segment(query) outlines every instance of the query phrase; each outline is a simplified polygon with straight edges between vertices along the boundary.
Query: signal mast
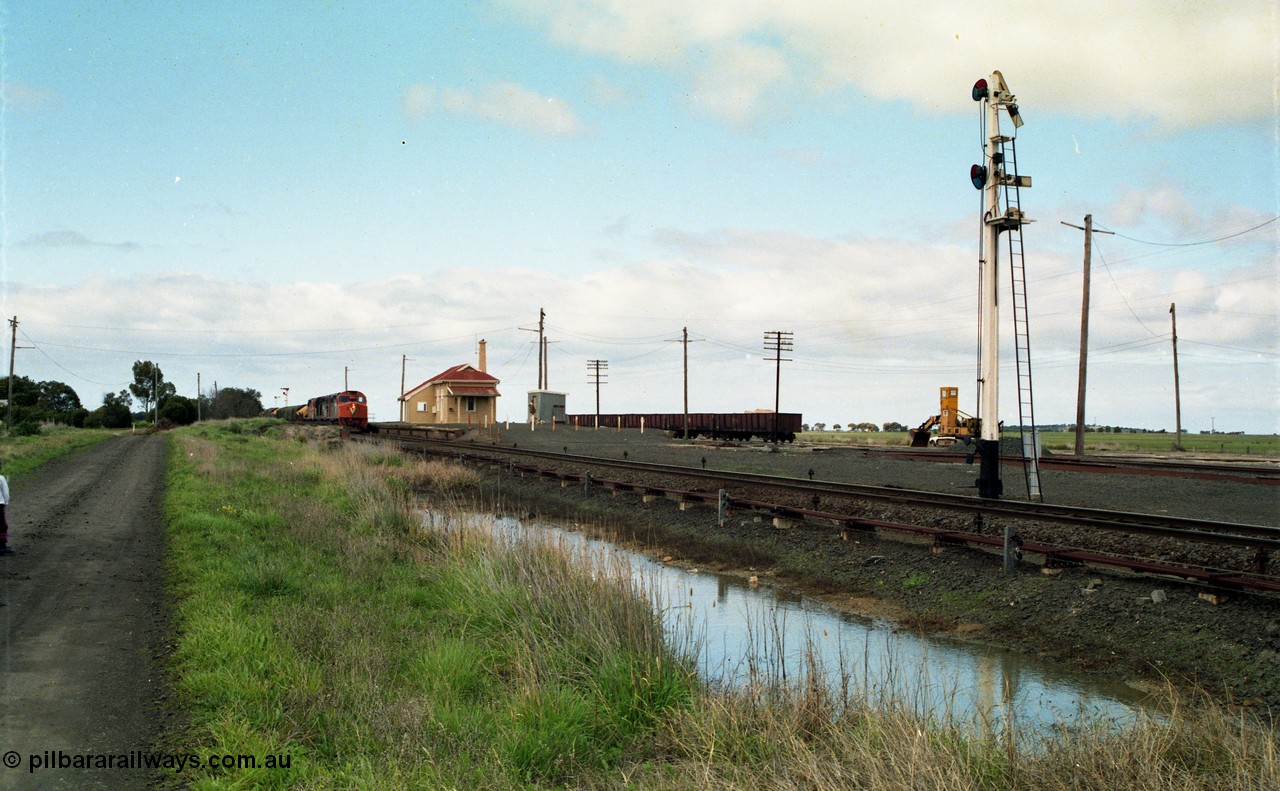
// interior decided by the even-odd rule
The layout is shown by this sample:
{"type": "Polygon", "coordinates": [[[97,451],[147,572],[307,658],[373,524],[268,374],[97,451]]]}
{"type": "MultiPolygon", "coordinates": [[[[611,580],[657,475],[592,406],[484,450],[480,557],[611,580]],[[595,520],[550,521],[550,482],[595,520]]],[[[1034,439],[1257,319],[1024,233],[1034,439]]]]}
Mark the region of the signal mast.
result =
{"type": "MultiPolygon", "coordinates": [[[[983,164],[971,166],[971,181],[974,187],[983,191],[982,233],[980,247],[980,377],[978,381],[979,398],[980,436],[977,447],[980,464],[977,488],[980,497],[999,498],[1003,492],[1000,467],[999,375],[999,317],[997,252],[1000,232],[1019,235],[1021,227],[1026,221],[1017,198],[1017,188],[1031,185],[1031,178],[1016,174],[1016,159],[1011,172],[1007,172],[1005,149],[1015,138],[1000,134],[999,124],[1000,110],[1004,108],[1015,130],[1023,125],[1016,100],[999,71],[995,71],[986,79],[979,79],[973,86],[972,99],[984,103],[985,152],[983,164]]],[[[1018,250],[1022,244],[1018,235],[1018,250]]]]}

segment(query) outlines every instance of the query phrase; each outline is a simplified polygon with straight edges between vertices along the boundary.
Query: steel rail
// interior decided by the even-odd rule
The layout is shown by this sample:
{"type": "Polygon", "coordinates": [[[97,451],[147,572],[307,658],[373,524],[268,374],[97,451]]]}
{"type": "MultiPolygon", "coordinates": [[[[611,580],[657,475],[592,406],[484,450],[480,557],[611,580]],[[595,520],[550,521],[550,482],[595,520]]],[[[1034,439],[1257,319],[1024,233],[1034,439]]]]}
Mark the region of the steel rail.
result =
{"type": "MultiPolygon", "coordinates": [[[[1143,459],[1128,457],[1087,456],[1043,456],[1040,461],[1041,468],[1075,472],[1099,472],[1222,480],[1265,485],[1280,485],[1280,465],[1157,459],[1143,459]]],[[[967,457],[964,452],[951,450],[911,449],[884,447],[844,446],[851,450],[868,455],[938,463],[963,463],[967,457]]],[[[1009,457],[1002,460],[1006,465],[1017,466],[1023,464],[1019,457],[1009,457]]]]}
{"type": "MultiPolygon", "coordinates": [[[[510,470],[571,482],[652,496],[670,497],[683,502],[722,503],[729,508],[738,508],[771,514],[775,519],[826,520],[846,530],[877,534],[889,532],[908,534],[926,538],[939,546],[964,546],[999,552],[1003,539],[993,536],[930,526],[871,519],[730,496],[725,497],[705,491],[685,491],[641,483],[597,478],[586,472],[568,472],[473,452],[461,452],[455,446],[426,449],[431,453],[459,460],[506,466],[510,470]]],[[[1043,567],[1048,569],[1082,565],[1110,568],[1197,584],[1215,590],[1252,591],[1280,593],[1280,579],[1237,571],[1193,566],[1180,566],[1141,558],[1045,544],[1020,542],[1018,552],[1043,557],[1043,567]]],[[[1249,539],[1242,545],[1262,549],[1273,543],[1262,539],[1249,539]]],[[[1227,543],[1220,534],[1204,534],[1198,538],[1213,543],[1227,543]]],[[[450,445],[432,441],[431,445],[450,445]]]]}
{"type": "MultiPolygon", "coordinates": [[[[1085,526],[1116,532],[1124,532],[1269,551],[1280,550],[1280,527],[1196,519],[1030,502],[985,499],[974,496],[829,481],[807,481],[784,476],[718,470],[516,448],[486,447],[467,450],[511,454],[548,459],[562,463],[574,463],[670,475],[694,479],[766,486],[803,493],[847,496],[918,507],[931,507],[983,515],[1085,526]]],[[[462,451],[458,443],[407,436],[399,436],[415,444],[441,446],[456,454],[462,451]]]]}

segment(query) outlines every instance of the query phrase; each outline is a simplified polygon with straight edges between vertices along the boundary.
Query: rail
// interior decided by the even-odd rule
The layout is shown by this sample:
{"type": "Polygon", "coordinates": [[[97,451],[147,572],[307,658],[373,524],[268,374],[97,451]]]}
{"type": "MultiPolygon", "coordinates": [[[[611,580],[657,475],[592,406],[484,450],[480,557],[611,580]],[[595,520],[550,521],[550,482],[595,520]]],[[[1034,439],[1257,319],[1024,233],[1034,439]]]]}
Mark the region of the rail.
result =
{"type": "Polygon", "coordinates": [[[728,471],[508,447],[471,447],[457,442],[433,440],[406,432],[387,436],[398,444],[465,461],[505,465],[511,470],[572,482],[691,502],[722,502],[725,506],[769,513],[776,519],[829,521],[844,530],[905,533],[922,536],[938,544],[963,545],[986,549],[997,548],[1002,540],[993,536],[928,526],[867,519],[834,512],[786,505],[749,498],[608,479],[591,474],[590,469],[607,468],[712,482],[771,488],[797,493],[868,499],[904,506],[934,508],[986,516],[1069,524],[1075,526],[1252,550],[1259,574],[1171,564],[1076,548],[1024,542],[1019,551],[1042,557],[1046,567],[1088,564],[1172,577],[1218,589],[1280,592],[1280,579],[1264,575],[1270,554],[1280,549],[1280,527],[1094,509],[1030,502],[1007,501],[944,493],[826,481],[809,481],[783,476],[728,471]],[[583,473],[511,461],[510,455],[584,467],[583,473]]]}

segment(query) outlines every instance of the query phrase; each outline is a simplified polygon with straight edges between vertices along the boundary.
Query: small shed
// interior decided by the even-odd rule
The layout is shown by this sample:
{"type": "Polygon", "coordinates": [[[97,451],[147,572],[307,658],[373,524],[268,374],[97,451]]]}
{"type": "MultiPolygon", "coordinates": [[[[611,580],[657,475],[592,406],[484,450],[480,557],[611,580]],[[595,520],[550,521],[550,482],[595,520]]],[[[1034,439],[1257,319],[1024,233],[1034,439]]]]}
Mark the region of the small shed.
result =
{"type": "Polygon", "coordinates": [[[566,393],[543,390],[529,391],[528,408],[529,419],[539,424],[558,423],[563,424],[567,423],[566,412],[566,393]]]}

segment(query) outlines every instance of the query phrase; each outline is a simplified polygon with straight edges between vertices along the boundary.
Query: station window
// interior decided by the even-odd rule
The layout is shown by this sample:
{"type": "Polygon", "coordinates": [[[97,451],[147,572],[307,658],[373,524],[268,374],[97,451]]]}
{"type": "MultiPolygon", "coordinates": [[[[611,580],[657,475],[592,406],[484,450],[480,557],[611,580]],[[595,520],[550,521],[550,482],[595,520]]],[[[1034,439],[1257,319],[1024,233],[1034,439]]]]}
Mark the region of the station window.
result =
{"type": "Polygon", "coordinates": [[[466,411],[471,412],[476,411],[476,398],[473,396],[466,396],[466,411]]]}

